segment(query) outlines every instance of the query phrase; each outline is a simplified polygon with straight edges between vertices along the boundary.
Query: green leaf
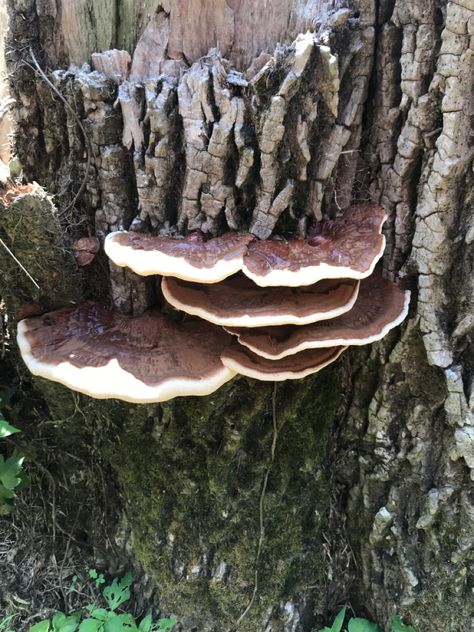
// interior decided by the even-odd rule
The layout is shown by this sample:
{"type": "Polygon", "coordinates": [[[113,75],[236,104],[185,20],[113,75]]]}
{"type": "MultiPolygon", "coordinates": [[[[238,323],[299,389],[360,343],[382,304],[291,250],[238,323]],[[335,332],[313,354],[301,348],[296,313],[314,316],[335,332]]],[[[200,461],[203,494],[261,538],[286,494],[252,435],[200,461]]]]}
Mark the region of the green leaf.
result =
{"type": "Polygon", "coordinates": [[[7,489],[14,490],[22,482],[18,475],[20,472],[24,457],[17,455],[13,455],[7,459],[7,460],[0,464],[0,480],[7,489]]]}
{"type": "Polygon", "coordinates": [[[131,614],[122,614],[118,615],[116,614],[106,621],[104,628],[104,632],[138,632],[138,629],[133,618],[131,614]]]}
{"type": "Polygon", "coordinates": [[[78,626],[79,620],[79,614],[74,614],[67,617],[64,613],[58,612],[53,616],[52,620],[53,632],[75,632],[78,626]]]}
{"type": "Polygon", "coordinates": [[[132,577],[131,573],[126,573],[120,580],[114,579],[111,585],[104,588],[103,595],[106,600],[110,610],[115,610],[130,598],[130,588],[132,581],[132,577]]]}
{"type": "Polygon", "coordinates": [[[408,625],[405,625],[401,620],[399,616],[393,613],[391,621],[392,627],[392,632],[415,632],[415,630],[412,626],[408,625]]]}
{"type": "Polygon", "coordinates": [[[0,503],[2,499],[9,499],[14,498],[15,494],[12,490],[8,489],[0,482],[0,503]]]}
{"type": "Polygon", "coordinates": [[[98,573],[96,569],[92,568],[88,570],[88,574],[91,579],[97,579],[98,575],[98,573]]]}
{"type": "Polygon", "coordinates": [[[30,627],[28,632],[48,632],[50,628],[50,623],[49,619],[47,619],[37,623],[30,627]]]}
{"type": "Polygon", "coordinates": [[[17,428],[8,423],[0,413],[0,438],[4,438],[9,436],[15,433],[20,432],[20,429],[17,428]]]}
{"type": "Polygon", "coordinates": [[[103,629],[103,622],[93,618],[87,618],[81,622],[79,628],[79,632],[101,632],[103,629]]]}
{"type": "Polygon", "coordinates": [[[90,611],[90,615],[95,618],[101,621],[105,621],[106,620],[108,615],[108,611],[106,609],[102,608],[95,608],[90,611]]]}
{"type": "Polygon", "coordinates": [[[342,628],[344,622],[346,611],[346,607],[343,607],[339,612],[335,618],[331,627],[325,627],[319,631],[321,632],[340,632],[342,628]]]}
{"type": "Polygon", "coordinates": [[[344,606],[339,612],[336,617],[330,629],[330,632],[340,632],[342,628],[344,621],[346,612],[346,608],[344,606]]]}
{"type": "Polygon", "coordinates": [[[348,632],[380,632],[380,628],[375,624],[365,619],[361,618],[352,618],[349,622],[348,628],[348,632]]]}
{"type": "Polygon", "coordinates": [[[54,615],[52,619],[52,623],[53,629],[55,632],[61,630],[62,627],[66,620],[66,615],[63,613],[58,612],[54,615]]]}
{"type": "Polygon", "coordinates": [[[151,631],[152,623],[152,618],[151,614],[147,614],[141,621],[139,625],[139,632],[149,632],[151,631]]]}
{"type": "Polygon", "coordinates": [[[169,618],[163,618],[158,621],[158,632],[164,632],[173,628],[177,622],[175,619],[169,618]]]}

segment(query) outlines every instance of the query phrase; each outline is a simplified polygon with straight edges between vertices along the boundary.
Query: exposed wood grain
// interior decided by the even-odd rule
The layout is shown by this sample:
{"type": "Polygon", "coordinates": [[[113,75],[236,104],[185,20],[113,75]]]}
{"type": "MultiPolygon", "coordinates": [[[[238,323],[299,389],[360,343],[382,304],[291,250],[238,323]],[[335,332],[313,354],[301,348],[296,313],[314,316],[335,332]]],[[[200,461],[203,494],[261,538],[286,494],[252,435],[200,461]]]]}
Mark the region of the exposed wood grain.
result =
{"type": "MultiPolygon", "coordinates": [[[[298,33],[313,30],[319,25],[326,22],[331,14],[347,4],[344,0],[216,0],[142,0],[102,0],[98,3],[87,0],[38,0],[37,7],[43,46],[52,65],[71,64],[81,65],[90,61],[90,54],[114,48],[121,48],[131,53],[155,14],[163,12],[169,25],[164,30],[169,29],[169,41],[168,56],[172,59],[184,59],[191,64],[215,46],[240,69],[245,69],[260,52],[273,52],[276,43],[293,40],[298,33]]],[[[371,9],[364,9],[367,24],[372,22],[371,9]]],[[[371,0],[365,3],[361,0],[361,4],[373,5],[371,0]]]]}
{"type": "Polygon", "coordinates": [[[165,11],[169,11],[169,0],[115,0],[118,7],[118,12],[117,39],[116,46],[132,52],[138,40],[155,13],[162,7],[165,11]]]}
{"type": "Polygon", "coordinates": [[[69,63],[80,65],[88,60],[92,52],[107,50],[115,47],[116,31],[115,4],[114,0],[107,0],[91,3],[87,0],[61,0],[59,5],[57,18],[59,22],[56,38],[56,48],[64,51],[64,55],[69,63]]]}
{"type": "Polygon", "coordinates": [[[324,2],[312,0],[175,0],[171,7],[169,56],[173,58],[185,58],[191,62],[206,54],[210,48],[216,47],[240,69],[247,67],[255,56],[262,52],[272,52],[276,44],[294,38],[300,32],[314,29],[317,16],[319,21],[332,10],[339,8],[343,3],[339,0],[324,2]]]}
{"type": "Polygon", "coordinates": [[[42,47],[51,66],[89,63],[91,54],[114,48],[120,48],[132,52],[137,42],[156,11],[167,2],[156,0],[101,0],[95,3],[88,0],[37,0],[36,11],[39,21],[39,27],[42,47]]]}

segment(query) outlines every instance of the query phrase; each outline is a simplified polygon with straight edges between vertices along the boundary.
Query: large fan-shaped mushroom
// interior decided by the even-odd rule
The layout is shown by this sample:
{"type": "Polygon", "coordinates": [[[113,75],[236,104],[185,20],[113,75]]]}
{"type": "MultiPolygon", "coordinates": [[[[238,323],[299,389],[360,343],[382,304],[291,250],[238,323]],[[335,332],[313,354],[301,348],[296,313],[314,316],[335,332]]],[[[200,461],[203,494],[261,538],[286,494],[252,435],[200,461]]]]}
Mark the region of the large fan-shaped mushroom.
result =
{"type": "Polygon", "coordinates": [[[312,349],[278,360],[269,360],[254,353],[249,349],[236,343],[223,350],[221,358],[225,366],[242,375],[265,381],[279,381],[302,378],[317,372],[337,359],[346,347],[336,347],[325,349],[312,349]]]}
{"type": "Polygon", "coordinates": [[[151,312],[136,318],[124,318],[93,303],[86,303],[77,307],[61,309],[44,315],[23,320],[18,324],[18,343],[24,360],[32,373],[61,383],[75,390],[97,398],[115,398],[138,403],[163,401],[178,396],[210,394],[235,375],[234,371],[224,366],[219,357],[232,338],[221,329],[205,322],[194,320],[180,325],[158,312],[151,312]]]}
{"type": "Polygon", "coordinates": [[[382,226],[386,218],[385,211],[381,207],[367,205],[350,207],[344,215],[333,220],[325,220],[319,223],[313,236],[305,240],[278,240],[252,241],[243,260],[243,273],[260,286],[300,286],[311,285],[323,279],[347,278],[362,279],[370,275],[384,251],[385,239],[381,232],[382,226]]]}
{"type": "Polygon", "coordinates": [[[289,286],[293,287],[311,285],[323,279],[361,279],[370,275],[383,252],[385,243],[381,230],[386,215],[382,207],[363,205],[349,208],[344,215],[333,220],[326,220],[318,224],[313,235],[309,239],[275,240],[259,240],[249,234],[227,233],[220,237],[205,239],[201,232],[192,233],[183,239],[168,237],[158,237],[131,232],[114,232],[107,236],[105,243],[106,253],[116,265],[129,267],[140,275],[158,274],[201,283],[215,283],[241,270],[259,286],[289,286]]]}

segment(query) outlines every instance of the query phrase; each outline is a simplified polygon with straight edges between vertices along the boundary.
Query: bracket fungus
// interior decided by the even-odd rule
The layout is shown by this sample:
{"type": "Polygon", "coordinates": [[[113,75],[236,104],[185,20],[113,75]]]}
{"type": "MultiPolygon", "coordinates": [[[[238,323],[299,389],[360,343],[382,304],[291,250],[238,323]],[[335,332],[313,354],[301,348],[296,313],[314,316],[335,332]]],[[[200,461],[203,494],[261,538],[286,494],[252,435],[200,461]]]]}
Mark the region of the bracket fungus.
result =
{"type": "Polygon", "coordinates": [[[220,358],[221,351],[228,345],[230,336],[223,330],[203,321],[196,320],[179,324],[159,312],[150,312],[135,318],[125,318],[93,303],[85,303],[79,306],[64,308],[44,315],[23,320],[18,324],[18,343],[24,360],[31,372],[96,398],[116,398],[135,403],[158,402],[185,395],[208,395],[236,375],[233,370],[223,365],[220,358]]]}
{"type": "Polygon", "coordinates": [[[221,236],[205,241],[203,233],[196,231],[181,239],[169,237],[157,237],[140,233],[123,231],[110,233],[106,238],[104,246],[106,254],[118,266],[131,268],[136,273],[143,276],[156,275],[170,276],[202,283],[215,283],[239,271],[249,243],[254,239],[252,235],[244,235],[229,232],[221,236]]]}
{"type": "Polygon", "coordinates": [[[325,280],[311,286],[295,287],[277,287],[261,288],[257,286],[248,278],[240,274],[215,284],[203,285],[192,283],[171,277],[162,278],[162,294],[172,306],[189,314],[197,316],[215,324],[230,327],[258,327],[293,324],[302,325],[339,316],[352,308],[358,296],[359,282],[351,279],[325,280]]]}
{"type": "Polygon", "coordinates": [[[32,372],[97,398],[117,398],[133,402],[158,402],[178,396],[210,394],[237,374],[268,381],[295,379],[315,373],[337,359],[348,346],[365,344],[378,340],[405,318],[408,312],[409,292],[404,292],[373,270],[384,251],[385,239],[380,230],[387,216],[379,206],[360,205],[351,207],[341,218],[319,222],[306,239],[260,240],[250,234],[227,233],[219,237],[206,239],[202,233],[194,232],[183,238],[159,237],[132,232],[114,232],[107,236],[104,249],[114,263],[130,268],[142,276],[161,274],[163,295],[173,307],[190,315],[180,323],[155,310],[134,318],[124,317],[91,303],[23,320],[18,325],[18,341],[24,360],[32,372]]]}
{"type": "Polygon", "coordinates": [[[364,205],[350,207],[344,215],[333,220],[324,220],[317,225],[315,235],[307,239],[252,241],[243,262],[243,273],[260,286],[289,286],[293,287],[311,285],[323,279],[339,279],[343,278],[360,279],[365,278],[372,273],[385,248],[385,238],[380,231],[387,217],[382,207],[364,205]]]}
{"type": "Polygon", "coordinates": [[[393,283],[385,278],[378,272],[360,282],[359,295],[353,308],[344,314],[333,319],[298,327],[294,326],[266,327],[249,330],[242,328],[225,328],[230,333],[236,335],[240,344],[247,347],[260,356],[272,360],[278,360],[308,349],[326,348],[338,346],[358,346],[368,344],[381,339],[393,328],[402,322],[407,315],[410,296],[410,292],[403,292],[393,283]]]}
{"type": "Polygon", "coordinates": [[[362,205],[349,208],[344,215],[333,220],[326,220],[319,223],[310,239],[260,240],[249,234],[227,233],[222,236],[205,240],[202,233],[195,232],[182,239],[154,236],[131,232],[114,232],[107,236],[105,243],[106,254],[117,265],[130,268],[138,274],[170,276],[201,283],[215,283],[241,270],[260,287],[285,286],[298,287],[313,284],[323,279],[361,279],[370,275],[384,251],[385,239],[381,232],[386,215],[382,207],[362,205]]]}
{"type": "Polygon", "coordinates": [[[335,361],[346,348],[345,346],[321,349],[312,349],[278,360],[270,360],[254,353],[250,349],[235,343],[223,350],[221,358],[225,366],[239,374],[254,378],[263,381],[279,381],[302,378],[315,373],[335,361]]]}

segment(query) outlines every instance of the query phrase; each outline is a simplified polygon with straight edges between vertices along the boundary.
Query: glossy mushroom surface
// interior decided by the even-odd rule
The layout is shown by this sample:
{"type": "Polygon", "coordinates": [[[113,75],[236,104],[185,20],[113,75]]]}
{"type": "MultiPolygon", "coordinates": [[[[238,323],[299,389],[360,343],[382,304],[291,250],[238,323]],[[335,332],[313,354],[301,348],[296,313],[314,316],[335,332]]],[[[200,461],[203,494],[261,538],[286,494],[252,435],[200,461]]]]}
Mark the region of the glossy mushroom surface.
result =
{"type": "Polygon", "coordinates": [[[404,292],[393,283],[383,278],[378,270],[370,277],[360,282],[359,295],[353,308],[341,316],[330,320],[297,327],[291,326],[255,328],[251,330],[234,328],[226,329],[232,334],[238,336],[239,343],[247,347],[260,356],[273,360],[278,360],[306,350],[339,346],[360,345],[368,344],[379,340],[404,320],[408,312],[410,292],[404,292]]]}
{"type": "Polygon", "coordinates": [[[300,286],[311,285],[323,279],[347,278],[362,279],[370,275],[384,251],[385,239],[381,232],[386,215],[382,207],[367,205],[352,206],[341,216],[333,220],[324,220],[317,225],[315,233],[307,239],[251,241],[243,261],[243,273],[260,286],[300,286]]]}
{"type": "Polygon", "coordinates": [[[336,347],[324,349],[313,349],[304,351],[279,360],[271,360],[261,357],[242,345],[235,343],[224,350],[221,357],[224,364],[230,369],[242,375],[264,381],[280,381],[303,378],[320,370],[336,360],[346,347],[336,347]]]}
{"type": "Polygon", "coordinates": [[[116,264],[122,267],[128,267],[141,276],[156,275],[170,276],[201,283],[215,283],[241,270],[243,257],[247,250],[247,244],[255,238],[251,235],[228,232],[221,236],[205,240],[204,235],[197,230],[184,238],[162,237],[133,232],[112,232],[106,238],[104,246],[106,254],[116,264]]]}
{"type": "Polygon", "coordinates": [[[336,317],[351,309],[357,298],[359,282],[355,280],[324,280],[314,285],[299,288],[277,287],[263,288],[256,286],[250,279],[240,274],[214,284],[198,284],[170,277],[162,278],[162,291],[167,301],[177,309],[219,325],[233,327],[258,327],[290,324],[301,325],[336,317]]]}
{"type": "Polygon", "coordinates": [[[97,398],[115,398],[137,403],[158,402],[181,396],[210,394],[234,376],[235,372],[224,366],[220,359],[221,351],[231,342],[231,337],[221,329],[203,321],[192,320],[183,324],[177,323],[158,312],[150,312],[136,318],[126,318],[90,302],[76,307],[62,309],[40,316],[23,320],[18,324],[18,343],[23,359],[32,373],[63,384],[72,389],[97,398]]]}
{"type": "Polygon", "coordinates": [[[307,239],[281,240],[277,239],[259,240],[252,235],[229,232],[219,237],[206,239],[198,230],[184,238],[162,237],[133,232],[115,232],[108,235],[105,241],[105,252],[116,265],[130,268],[139,275],[156,275],[170,276],[198,283],[215,283],[241,271],[259,286],[285,286],[294,287],[312,285],[324,279],[338,279],[347,278],[359,280],[370,275],[383,252],[385,243],[381,230],[386,217],[384,210],[380,207],[371,205],[358,205],[350,208],[341,216],[333,220],[325,220],[319,223],[307,239]]]}

